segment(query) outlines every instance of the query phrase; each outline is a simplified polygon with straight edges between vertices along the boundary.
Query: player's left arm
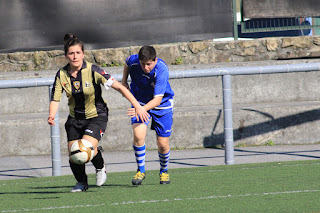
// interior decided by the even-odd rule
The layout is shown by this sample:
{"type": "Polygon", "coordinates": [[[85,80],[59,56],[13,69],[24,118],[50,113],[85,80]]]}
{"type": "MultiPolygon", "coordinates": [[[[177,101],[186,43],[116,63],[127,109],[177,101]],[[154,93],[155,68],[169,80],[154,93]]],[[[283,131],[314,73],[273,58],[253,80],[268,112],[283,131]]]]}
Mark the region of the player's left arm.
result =
{"type": "MultiPolygon", "coordinates": [[[[142,107],[147,111],[148,111],[160,105],[162,100],[163,96],[159,96],[155,97],[151,100],[145,105],[142,107]]],[[[128,115],[131,117],[135,117],[136,113],[136,109],[134,108],[129,108],[127,112],[127,116],[128,115]]]]}
{"type": "Polygon", "coordinates": [[[148,111],[155,108],[156,107],[160,105],[162,100],[163,96],[156,96],[151,100],[147,103],[147,104],[143,106],[146,111],[148,111]]]}
{"type": "Polygon", "coordinates": [[[137,121],[139,118],[144,122],[148,121],[149,119],[149,115],[148,113],[140,104],[128,89],[118,81],[115,79],[108,73],[99,67],[93,64],[92,68],[95,73],[96,77],[97,84],[102,83],[105,87],[107,90],[111,87],[119,92],[131,103],[135,110],[135,115],[133,116],[137,117],[137,121]]]}
{"type": "Polygon", "coordinates": [[[135,114],[133,116],[137,117],[137,120],[139,120],[139,118],[143,121],[141,122],[145,122],[149,120],[149,115],[146,109],[140,105],[140,104],[132,94],[126,87],[116,80],[114,80],[114,81],[111,86],[111,87],[119,92],[131,103],[135,110],[135,114]]]}

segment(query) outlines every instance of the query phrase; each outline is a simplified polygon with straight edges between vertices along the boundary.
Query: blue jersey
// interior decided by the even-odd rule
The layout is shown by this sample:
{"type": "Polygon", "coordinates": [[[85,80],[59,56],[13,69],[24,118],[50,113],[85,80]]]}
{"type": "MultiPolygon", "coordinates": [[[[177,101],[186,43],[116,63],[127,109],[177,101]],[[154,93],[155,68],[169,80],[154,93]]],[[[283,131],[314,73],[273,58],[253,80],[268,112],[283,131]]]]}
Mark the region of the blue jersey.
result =
{"type": "Polygon", "coordinates": [[[139,60],[138,55],[132,55],[126,59],[126,63],[129,68],[129,72],[131,79],[131,85],[130,83],[131,92],[139,102],[142,105],[144,105],[153,99],[154,97],[161,96],[163,97],[160,105],[154,109],[169,109],[173,107],[173,99],[174,93],[169,83],[169,71],[167,66],[164,61],[158,58],[157,62],[153,70],[149,73],[145,73],[141,67],[139,60]]]}

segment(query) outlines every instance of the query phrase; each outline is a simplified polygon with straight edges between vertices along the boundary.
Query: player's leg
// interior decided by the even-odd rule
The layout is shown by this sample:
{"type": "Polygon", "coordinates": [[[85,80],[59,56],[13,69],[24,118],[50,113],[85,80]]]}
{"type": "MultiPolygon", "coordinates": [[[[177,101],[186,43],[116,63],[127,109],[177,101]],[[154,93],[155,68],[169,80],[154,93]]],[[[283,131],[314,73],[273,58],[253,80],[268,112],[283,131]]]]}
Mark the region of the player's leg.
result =
{"type": "Polygon", "coordinates": [[[165,137],[157,136],[158,153],[159,157],[160,165],[160,174],[159,172],[160,178],[160,184],[169,184],[170,182],[169,174],[168,172],[168,168],[170,156],[170,150],[169,141],[169,137],[165,137]]]}
{"type": "Polygon", "coordinates": [[[101,186],[105,183],[107,178],[106,169],[103,157],[101,152],[102,148],[97,146],[99,145],[98,144],[105,131],[107,125],[108,117],[104,116],[100,116],[100,117],[93,118],[89,120],[88,124],[85,129],[84,133],[83,138],[91,142],[95,150],[95,155],[93,159],[91,161],[95,168],[96,172],[96,184],[97,186],[101,186]]]}
{"type": "Polygon", "coordinates": [[[147,125],[146,125],[142,123],[136,123],[132,125],[133,129],[133,133],[134,137],[133,146],[135,153],[138,170],[142,172],[143,173],[145,173],[145,154],[146,150],[145,141],[147,130],[147,125]]]}
{"type": "MultiPolygon", "coordinates": [[[[77,182],[76,186],[70,191],[73,192],[77,192],[86,191],[88,188],[88,183],[87,176],[85,170],[85,165],[76,164],[69,159],[69,164],[72,172],[77,182]]],[[[81,126],[85,124],[82,124],[80,126],[76,119],[73,118],[69,116],[67,122],[65,123],[65,127],[67,135],[68,141],[68,150],[70,154],[70,149],[73,141],[78,139],[82,137],[82,133],[81,126]]]]}
{"type": "Polygon", "coordinates": [[[165,172],[169,169],[168,168],[170,154],[169,137],[165,137],[157,136],[158,154],[159,154],[160,166],[160,173],[165,172]]]}
{"type": "Polygon", "coordinates": [[[145,141],[147,130],[147,125],[144,123],[132,123],[134,139],[133,144],[133,145],[135,156],[137,164],[138,167],[137,172],[132,181],[133,186],[134,185],[140,185],[145,178],[145,158],[146,150],[145,141]]]}
{"type": "Polygon", "coordinates": [[[101,186],[105,183],[107,178],[106,169],[103,157],[101,152],[102,150],[102,148],[98,146],[99,141],[96,139],[90,136],[84,135],[83,138],[84,139],[88,140],[93,146],[95,151],[95,155],[91,161],[94,167],[95,167],[96,175],[96,184],[97,186],[101,186]]]}
{"type": "Polygon", "coordinates": [[[77,181],[77,183],[75,187],[70,191],[73,192],[77,192],[86,191],[88,188],[88,181],[87,176],[85,170],[85,165],[83,164],[77,164],[69,160],[69,164],[72,172],[74,176],[77,181]]]}
{"type": "Polygon", "coordinates": [[[169,138],[171,134],[172,130],[171,131],[173,121],[172,116],[172,111],[170,108],[169,110],[163,111],[158,113],[158,115],[153,115],[152,126],[151,126],[156,132],[157,136],[158,156],[159,154],[160,170],[159,174],[160,176],[160,184],[169,184],[170,180],[168,170],[169,161],[170,157],[170,151],[169,138]]]}

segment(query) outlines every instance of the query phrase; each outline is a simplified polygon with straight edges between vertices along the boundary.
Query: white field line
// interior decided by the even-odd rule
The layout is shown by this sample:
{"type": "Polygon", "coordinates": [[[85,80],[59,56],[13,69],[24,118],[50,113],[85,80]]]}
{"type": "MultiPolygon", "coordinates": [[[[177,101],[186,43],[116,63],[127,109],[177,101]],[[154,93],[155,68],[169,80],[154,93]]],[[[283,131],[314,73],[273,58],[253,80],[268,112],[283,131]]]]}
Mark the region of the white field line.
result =
{"type": "Polygon", "coordinates": [[[3,210],[0,212],[5,213],[22,212],[39,211],[49,210],[64,209],[77,208],[94,207],[104,206],[106,204],[97,204],[95,205],[81,205],[69,206],[53,207],[49,207],[33,209],[28,209],[12,210],[3,210]]]}
{"type": "MultiPolygon", "coordinates": [[[[119,203],[113,203],[110,205],[118,205],[139,204],[150,203],[171,202],[179,201],[194,200],[212,199],[225,198],[243,197],[256,196],[264,196],[269,195],[288,194],[304,193],[313,192],[320,192],[320,190],[299,190],[295,191],[291,191],[275,192],[257,193],[251,194],[227,195],[216,195],[204,197],[192,198],[176,198],[172,199],[154,200],[132,201],[126,201],[119,203]]],[[[29,209],[7,210],[3,210],[0,212],[4,213],[23,212],[38,211],[42,211],[60,209],[80,208],[84,208],[97,207],[108,205],[103,203],[102,204],[82,205],[68,206],[52,207],[48,207],[33,209],[29,209]]]]}
{"type": "Polygon", "coordinates": [[[242,197],[257,196],[271,195],[286,194],[304,193],[311,192],[320,192],[320,190],[299,190],[297,191],[291,191],[275,192],[257,193],[253,194],[249,194],[231,195],[216,195],[204,197],[192,198],[178,198],[170,199],[158,200],[154,200],[134,201],[127,201],[119,203],[113,203],[110,205],[121,205],[136,204],[151,203],[170,202],[178,201],[195,200],[209,199],[226,198],[242,197]]]}

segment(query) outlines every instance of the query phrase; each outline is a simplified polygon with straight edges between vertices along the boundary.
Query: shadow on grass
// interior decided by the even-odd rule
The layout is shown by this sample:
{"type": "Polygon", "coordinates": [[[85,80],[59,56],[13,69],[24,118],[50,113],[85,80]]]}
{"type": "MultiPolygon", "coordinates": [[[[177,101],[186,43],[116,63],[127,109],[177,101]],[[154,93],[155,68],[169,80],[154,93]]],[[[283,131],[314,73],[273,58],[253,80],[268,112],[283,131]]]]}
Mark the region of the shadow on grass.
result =
{"type": "MultiPolygon", "coordinates": [[[[62,186],[42,187],[29,187],[27,188],[31,190],[30,191],[12,192],[1,192],[0,195],[16,194],[20,195],[29,194],[41,194],[45,195],[56,194],[60,194],[71,193],[70,190],[75,186],[73,185],[66,185],[62,186]],[[36,191],[31,191],[34,190],[36,191]]],[[[85,192],[83,193],[96,193],[96,191],[92,189],[112,188],[133,188],[137,187],[132,185],[126,184],[106,184],[104,185],[99,187],[95,185],[89,185],[89,189],[85,192]]],[[[45,198],[31,198],[34,199],[47,199],[45,198]]],[[[54,197],[53,199],[60,198],[58,197],[54,197]]]]}

